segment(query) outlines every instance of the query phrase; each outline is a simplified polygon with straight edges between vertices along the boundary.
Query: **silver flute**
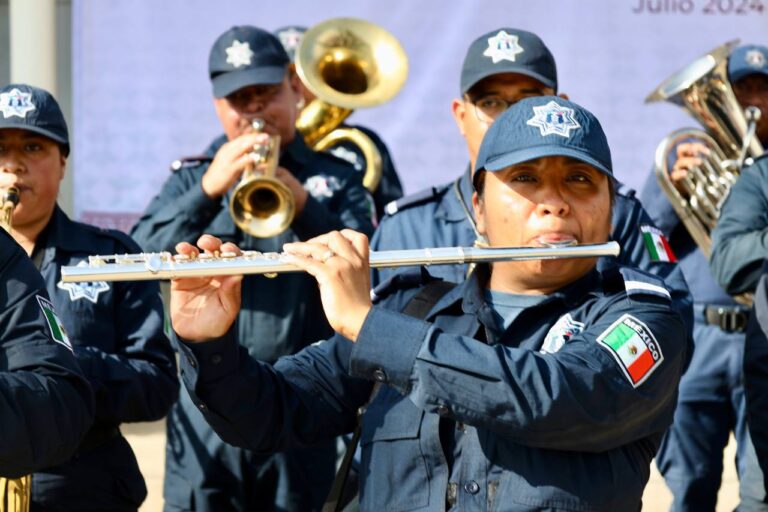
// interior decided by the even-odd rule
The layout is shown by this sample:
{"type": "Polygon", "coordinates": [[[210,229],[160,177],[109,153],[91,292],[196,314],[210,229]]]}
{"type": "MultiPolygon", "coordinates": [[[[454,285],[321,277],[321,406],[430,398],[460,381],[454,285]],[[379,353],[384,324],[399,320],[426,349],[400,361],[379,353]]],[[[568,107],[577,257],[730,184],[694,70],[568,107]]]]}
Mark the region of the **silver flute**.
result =
{"type": "MultiPolygon", "coordinates": [[[[191,277],[206,277],[230,275],[262,274],[269,277],[283,272],[299,272],[303,270],[286,260],[287,253],[262,253],[255,251],[245,251],[238,255],[234,253],[204,254],[194,257],[183,255],[174,255],[168,252],[99,256],[90,256],[88,263],[75,266],[65,266],[61,268],[63,282],[157,280],[191,277]]],[[[618,255],[621,249],[616,241],[600,244],[570,245],[539,247],[494,247],[490,248],[468,247],[451,247],[408,250],[374,251],[370,253],[370,264],[372,268],[430,265],[482,263],[492,262],[601,257],[618,255]]]]}

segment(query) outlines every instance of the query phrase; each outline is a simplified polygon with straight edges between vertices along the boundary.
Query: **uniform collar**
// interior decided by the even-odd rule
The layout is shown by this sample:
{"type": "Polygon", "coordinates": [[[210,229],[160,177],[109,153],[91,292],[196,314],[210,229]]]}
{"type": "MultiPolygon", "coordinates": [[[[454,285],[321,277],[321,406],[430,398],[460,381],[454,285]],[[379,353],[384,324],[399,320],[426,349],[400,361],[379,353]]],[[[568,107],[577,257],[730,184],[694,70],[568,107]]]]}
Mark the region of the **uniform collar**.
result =
{"type": "Polygon", "coordinates": [[[44,231],[45,233],[45,249],[61,249],[72,252],[76,252],[88,247],[89,243],[83,235],[82,230],[77,229],[77,224],[68,217],[60,208],[57,204],[50,220],[44,231]]]}
{"type": "Polygon", "coordinates": [[[474,213],[472,205],[472,198],[473,190],[471,180],[471,169],[468,164],[466,171],[456,180],[449,185],[445,195],[444,200],[440,202],[436,211],[436,217],[441,218],[453,222],[460,222],[466,220],[467,211],[474,222],[474,213]]]}
{"type": "MultiPolygon", "coordinates": [[[[602,289],[602,278],[600,272],[594,269],[583,277],[550,294],[547,299],[534,307],[537,307],[557,301],[562,303],[568,309],[574,308],[583,302],[585,296],[602,289]]],[[[460,288],[463,288],[461,295],[462,303],[462,309],[466,314],[475,315],[487,303],[484,295],[485,285],[490,275],[489,265],[481,264],[476,267],[474,271],[460,288]]]]}

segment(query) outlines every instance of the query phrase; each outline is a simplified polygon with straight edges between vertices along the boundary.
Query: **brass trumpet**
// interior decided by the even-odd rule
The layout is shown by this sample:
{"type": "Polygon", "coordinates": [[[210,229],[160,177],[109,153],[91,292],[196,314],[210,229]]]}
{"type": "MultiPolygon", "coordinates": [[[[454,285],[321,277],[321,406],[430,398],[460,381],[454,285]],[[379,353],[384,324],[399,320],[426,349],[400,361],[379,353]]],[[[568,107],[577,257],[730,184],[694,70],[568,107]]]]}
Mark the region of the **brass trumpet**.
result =
{"type": "MultiPolygon", "coordinates": [[[[289,227],[295,215],[295,201],[292,191],[282,182],[274,177],[279,158],[280,137],[272,134],[266,144],[256,145],[250,155],[253,162],[244,171],[240,182],[234,190],[230,200],[230,213],[235,223],[242,231],[259,238],[268,238],[280,234],[289,227]]],[[[264,126],[264,121],[256,118],[252,123],[253,130],[260,132],[264,126]]]]}

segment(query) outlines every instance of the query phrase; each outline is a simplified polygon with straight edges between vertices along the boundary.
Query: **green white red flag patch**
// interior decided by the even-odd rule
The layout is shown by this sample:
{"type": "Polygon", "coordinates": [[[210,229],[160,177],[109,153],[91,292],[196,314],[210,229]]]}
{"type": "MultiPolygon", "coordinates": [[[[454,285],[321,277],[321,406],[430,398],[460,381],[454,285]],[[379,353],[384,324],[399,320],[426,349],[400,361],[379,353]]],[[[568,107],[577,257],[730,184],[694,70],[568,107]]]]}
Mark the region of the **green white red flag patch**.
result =
{"type": "Polygon", "coordinates": [[[71,351],[74,351],[65,329],[55,312],[53,304],[44,297],[37,295],[36,298],[48,324],[51,334],[52,339],[59,344],[63,345],[71,351]]]}
{"type": "Polygon", "coordinates": [[[642,233],[644,242],[652,261],[673,262],[678,261],[669,244],[667,239],[659,229],[653,226],[643,224],[640,228],[642,233]]]}
{"type": "Polygon", "coordinates": [[[618,363],[622,371],[634,387],[638,387],[663,363],[663,355],[659,345],[650,329],[641,321],[629,314],[625,314],[616,321],[597,338],[597,342],[606,348],[618,363]]]}

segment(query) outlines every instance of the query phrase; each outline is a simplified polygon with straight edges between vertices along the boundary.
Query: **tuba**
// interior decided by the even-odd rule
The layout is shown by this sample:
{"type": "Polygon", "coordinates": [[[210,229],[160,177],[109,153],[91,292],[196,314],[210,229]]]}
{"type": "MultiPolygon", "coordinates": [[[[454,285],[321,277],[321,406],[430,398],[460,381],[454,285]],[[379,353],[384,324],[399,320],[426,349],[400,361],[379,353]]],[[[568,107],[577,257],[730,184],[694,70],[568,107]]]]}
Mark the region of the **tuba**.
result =
{"type": "MultiPolygon", "coordinates": [[[[252,161],[244,172],[230,199],[230,214],[236,225],[243,231],[254,237],[267,238],[278,235],[287,229],[295,215],[295,200],[290,188],[274,176],[278,164],[280,144],[280,137],[272,135],[265,145],[255,145],[250,155],[252,161]]],[[[263,130],[264,122],[260,118],[252,121],[252,128],[257,132],[263,130]]]]}
{"type": "MultiPolygon", "coordinates": [[[[25,512],[29,510],[30,503],[31,475],[27,475],[17,478],[12,478],[0,477],[0,512],[25,512]]],[[[19,202],[19,190],[15,187],[9,187],[3,194],[0,206],[0,226],[10,234],[12,229],[12,215],[15,208],[19,202]]]]}
{"type": "Polygon", "coordinates": [[[675,131],[662,140],[656,150],[654,160],[654,171],[662,189],[692,237],[708,259],[711,253],[711,233],[718,220],[723,202],[737,179],[743,164],[763,153],[763,148],[760,142],[754,135],[756,123],[760,116],[760,110],[752,106],[742,111],[727,76],[727,59],[739,40],[733,40],[709,52],[670,77],[655,89],[646,99],[646,103],[664,100],[677,104],[694,116],[706,130],[690,128],[675,131]],[[681,183],[682,193],[670,179],[669,155],[680,143],[693,138],[707,146],[710,155],[702,155],[703,165],[690,170],[681,183]]]}
{"type": "Polygon", "coordinates": [[[356,108],[373,107],[389,100],[397,94],[404,84],[408,70],[407,56],[397,40],[391,34],[375,24],[362,20],[350,18],[334,18],[314,26],[305,33],[296,52],[295,65],[298,74],[304,85],[317,97],[304,108],[296,122],[297,129],[313,149],[322,151],[343,140],[347,140],[359,147],[367,163],[363,179],[364,186],[370,191],[374,191],[380,182],[382,169],[380,153],[371,139],[361,131],[353,128],[337,128],[356,108]]]}

